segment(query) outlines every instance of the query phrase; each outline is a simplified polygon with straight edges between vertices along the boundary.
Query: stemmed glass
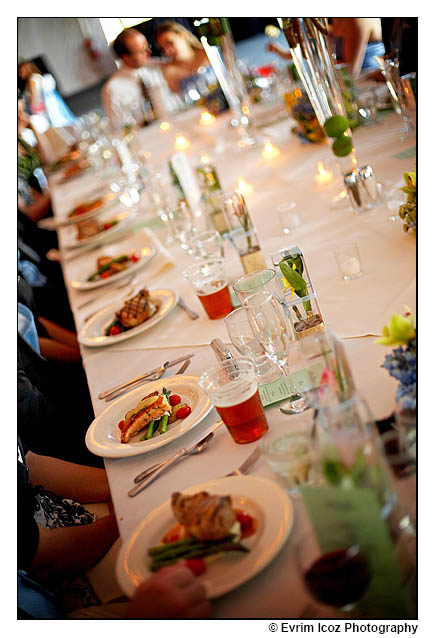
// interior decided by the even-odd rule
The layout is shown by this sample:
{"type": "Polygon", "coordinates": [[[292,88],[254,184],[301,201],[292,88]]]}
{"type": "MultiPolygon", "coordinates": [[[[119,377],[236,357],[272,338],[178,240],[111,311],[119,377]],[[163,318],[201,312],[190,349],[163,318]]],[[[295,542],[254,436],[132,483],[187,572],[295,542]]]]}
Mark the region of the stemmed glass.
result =
{"type": "Polygon", "coordinates": [[[288,363],[288,352],[291,339],[290,324],[281,305],[271,292],[260,292],[246,298],[243,303],[248,311],[248,318],[254,333],[263,347],[267,356],[280,370],[292,387],[293,395],[279,408],[287,414],[297,414],[303,412],[308,406],[305,399],[295,388],[290,377],[290,371],[288,363]]]}
{"type": "Polygon", "coordinates": [[[175,208],[168,211],[168,221],[172,234],[179,242],[183,249],[187,251],[190,249],[192,233],[196,230],[194,225],[194,221],[191,213],[186,203],[184,202],[179,202],[179,205],[175,208]]]}
{"type": "Polygon", "coordinates": [[[253,331],[249,321],[247,308],[242,307],[234,310],[224,320],[229,337],[233,345],[240,355],[252,359],[255,365],[256,377],[258,384],[264,384],[276,380],[281,374],[268,358],[262,345],[253,331]]]}
{"type": "Polygon", "coordinates": [[[374,56],[379,67],[383,75],[392,98],[392,101],[395,112],[402,118],[404,124],[401,130],[401,141],[405,140],[409,132],[415,130],[415,126],[411,116],[416,106],[409,78],[399,76],[399,63],[398,59],[388,59],[374,56]]]}

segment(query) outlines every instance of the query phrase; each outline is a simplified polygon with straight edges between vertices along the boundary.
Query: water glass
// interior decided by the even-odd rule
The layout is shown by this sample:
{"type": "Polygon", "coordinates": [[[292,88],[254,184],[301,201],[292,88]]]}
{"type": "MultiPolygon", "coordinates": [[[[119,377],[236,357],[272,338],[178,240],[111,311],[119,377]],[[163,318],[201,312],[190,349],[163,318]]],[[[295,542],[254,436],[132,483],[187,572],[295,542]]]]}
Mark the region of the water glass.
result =
{"type": "Polygon", "coordinates": [[[184,270],[183,274],[190,282],[207,314],[210,319],[219,319],[225,317],[234,309],[229,290],[227,277],[225,272],[223,259],[215,259],[193,264],[184,270]]]}
{"type": "Polygon", "coordinates": [[[193,235],[191,242],[190,251],[193,256],[198,259],[205,259],[224,258],[224,246],[219,232],[215,230],[208,230],[193,235]]]}
{"type": "Polygon", "coordinates": [[[195,231],[194,221],[191,213],[186,203],[181,201],[177,207],[168,211],[168,222],[172,233],[174,237],[180,244],[184,250],[189,250],[192,235],[195,231]]]}
{"type": "Polygon", "coordinates": [[[255,335],[248,319],[248,312],[246,308],[242,307],[235,310],[228,315],[225,319],[226,328],[231,342],[240,355],[250,358],[255,364],[256,377],[259,384],[272,382],[280,376],[280,372],[270,361],[266,355],[263,347],[255,335]]]}
{"type": "Polygon", "coordinates": [[[361,265],[361,261],[357,244],[355,243],[346,243],[334,249],[334,254],[340,271],[344,280],[352,280],[362,276],[363,273],[361,265]]]}
{"type": "Polygon", "coordinates": [[[246,298],[258,292],[267,292],[272,293],[280,297],[281,295],[281,289],[277,279],[275,271],[272,269],[264,269],[255,271],[242,276],[233,283],[233,289],[242,303],[243,303],[246,298]]]}
{"type": "Polygon", "coordinates": [[[306,485],[309,481],[313,482],[314,478],[310,460],[310,437],[309,433],[302,431],[296,431],[292,432],[288,432],[270,441],[266,441],[262,446],[262,451],[265,458],[272,471],[280,477],[284,482],[289,493],[294,495],[299,493],[301,485],[306,485]]]}
{"type": "Polygon", "coordinates": [[[268,430],[268,425],[257,387],[254,362],[246,358],[233,358],[222,362],[217,366],[206,370],[199,379],[199,386],[207,393],[228,430],[234,441],[240,444],[252,443],[262,437],[268,430]]]}
{"type": "Polygon", "coordinates": [[[298,215],[295,211],[296,203],[294,202],[290,202],[281,204],[276,208],[279,219],[281,224],[282,232],[287,235],[295,231],[299,227],[301,223],[300,219],[298,215]]]}

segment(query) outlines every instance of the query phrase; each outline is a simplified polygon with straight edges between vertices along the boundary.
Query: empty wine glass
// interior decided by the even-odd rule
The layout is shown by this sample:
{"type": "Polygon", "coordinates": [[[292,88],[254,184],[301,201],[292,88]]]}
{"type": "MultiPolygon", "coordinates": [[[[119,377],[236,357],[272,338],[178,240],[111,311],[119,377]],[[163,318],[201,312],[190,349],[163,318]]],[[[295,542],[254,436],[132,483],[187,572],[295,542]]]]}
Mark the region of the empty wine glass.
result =
{"type": "Polygon", "coordinates": [[[190,249],[191,238],[192,234],[195,230],[194,221],[191,213],[186,203],[184,202],[179,202],[179,205],[175,208],[168,211],[168,222],[173,236],[177,239],[184,250],[190,249]]]}
{"type": "Polygon", "coordinates": [[[226,328],[231,341],[238,353],[253,360],[255,367],[257,382],[264,384],[273,381],[279,377],[280,373],[268,358],[262,345],[254,333],[248,318],[248,310],[244,307],[234,309],[225,319],[226,328]]]}
{"type": "Polygon", "coordinates": [[[272,293],[266,292],[260,292],[246,298],[243,303],[247,309],[249,321],[254,333],[263,347],[267,356],[280,370],[291,386],[292,394],[290,398],[279,407],[288,414],[298,414],[306,409],[307,405],[302,396],[296,390],[290,377],[290,372],[288,364],[288,350],[291,339],[290,324],[282,306],[272,293]]]}
{"type": "Polygon", "coordinates": [[[400,139],[404,142],[410,131],[415,131],[415,126],[413,121],[411,115],[416,113],[416,106],[409,78],[406,77],[402,78],[399,74],[399,62],[397,58],[391,59],[382,58],[378,56],[374,56],[377,63],[384,77],[392,99],[392,103],[395,111],[403,120],[400,139]]]}

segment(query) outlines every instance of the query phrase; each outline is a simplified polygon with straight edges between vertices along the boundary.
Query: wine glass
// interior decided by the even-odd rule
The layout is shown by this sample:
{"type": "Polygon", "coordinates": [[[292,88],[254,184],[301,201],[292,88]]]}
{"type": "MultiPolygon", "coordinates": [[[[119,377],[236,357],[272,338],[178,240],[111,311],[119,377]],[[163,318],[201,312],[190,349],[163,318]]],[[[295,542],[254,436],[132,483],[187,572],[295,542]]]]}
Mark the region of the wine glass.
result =
{"type": "Polygon", "coordinates": [[[251,358],[255,365],[256,377],[258,384],[264,384],[276,380],[281,374],[268,358],[262,345],[254,333],[249,321],[247,308],[242,307],[234,310],[224,320],[229,337],[233,345],[240,355],[251,358]]]}
{"type": "Polygon", "coordinates": [[[191,213],[186,203],[180,201],[178,206],[168,211],[168,222],[173,236],[177,239],[184,250],[188,251],[190,247],[192,233],[195,232],[194,221],[191,213]]]}
{"type": "Polygon", "coordinates": [[[260,292],[246,298],[242,304],[248,309],[248,318],[254,333],[263,347],[266,355],[280,370],[291,386],[293,395],[279,408],[287,414],[298,414],[304,411],[308,406],[301,394],[297,392],[290,377],[290,372],[288,362],[288,351],[291,338],[289,321],[285,314],[282,306],[271,292],[260,292]]]}
{"type": "Polygon", "coordinates": [[[371,580],[371,567],[367,553],[358,540],[350,534],[348,539],[344,539],[341,527],[333,524],[323,527],[323,536],[328,538],[328,549],[320,546],[315,534],[307,534],[296,546],[296,562],[304,583],[310,593],[317,601],[334,607],[344,612],[351,611],[365,593],[371,580]]]}

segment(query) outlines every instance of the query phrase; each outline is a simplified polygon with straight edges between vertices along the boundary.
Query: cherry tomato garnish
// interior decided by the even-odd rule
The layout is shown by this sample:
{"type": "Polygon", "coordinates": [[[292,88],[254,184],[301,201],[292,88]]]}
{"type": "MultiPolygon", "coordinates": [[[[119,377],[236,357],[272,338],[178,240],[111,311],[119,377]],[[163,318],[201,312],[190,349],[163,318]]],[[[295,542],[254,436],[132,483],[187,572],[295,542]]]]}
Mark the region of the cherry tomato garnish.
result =
{"type": "Polygon", "coordinates": [[[116,335],[120,333],[121,331],[120,327],[115,325],[110,328],[109,333],[111,335],[116,335]]]}
{"type": "Polygon", "coordinates": [[[172,394],[171,396],[170,394],[169,401],[170,405],[173,406],[178,405],[180,402],[181,404],[181,398],[180,396],[176,394],[172,394]]]}
{"type": "Polygon", "coordinates": [[[201,558],[192,558],[184,560],[186,565],[194,574],[196,576],[200,575],[206,571],[206,562],[201,558]]]}
{"type": "Polygon", "coordinates": [[[135,263],[140,260],[140,255],[137,253],[133,253],[130,258],[130,260],[134,263],[135,263]]]}
{"type": "Polygon", "coordinates": [[[191,412],[191,407],[189,406],[185,406],[177,410],[177,418],[183,419],[187,417],[191,412]]]}
{"type": "Polygon", "coordinates": [[[107,270],[102,273],[101,274],[101,278],[105,279],[106,278],[110,277],[110,271],[109,269],[107,270]]]}
{"type": "Polygon", "coordinates": [[[124,426],[124,420],[122,420],[118,423],[118,427],[122,430],[124,426]]]}

